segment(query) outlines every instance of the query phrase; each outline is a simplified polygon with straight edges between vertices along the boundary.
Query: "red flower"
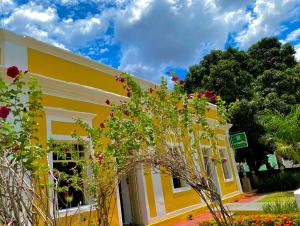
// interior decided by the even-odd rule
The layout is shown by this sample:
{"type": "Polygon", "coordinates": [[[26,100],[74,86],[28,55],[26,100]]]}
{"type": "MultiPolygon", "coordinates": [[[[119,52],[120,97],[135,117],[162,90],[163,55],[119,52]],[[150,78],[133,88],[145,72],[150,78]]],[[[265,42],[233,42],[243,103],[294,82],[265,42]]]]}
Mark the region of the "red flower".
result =
{"type": "Polygon", "coordinates": [[[103,155],[104,154],[100,153],[98,155],[98,162],[101,166],[103,159],[103,155]]]}
{"type": "Polygon", "coordinates": [[[104,123],[100,123],[100,128],[105,128],[105,127],[104,123]]]}
{"type": "Polygon", "coordinates": [[[20,150],[18,146],[13,146],[11,150],[12,150],[13,153],[15,153],[19,150],[20,150]]]}
{"type": "Polygon", "coordinates": [[[149,89],[150,94],[151,93],[155,92],[154,91],[154,90],[151,86],[149,89]]]}
{"type": "Polygon", "coordinates": [[[12,66],[8,68],[7,71],[7,76],[11,77],[12,78],[16,78],[19,74],[20,73],[19,69],[15,66],[12,66]]]}
{"type": "Polygon", "coordinates": [[[126,108],[125,110],[124,108],[123,113],[128,116],[129,114],[129,112],[126,108]]]}
{"type": "Polygon", "coordinates": [[[178,76],[174,76],[170,79],[174,82],[175,82],[179,79],[178,76]]]}
{"type": "Polygon", "coordinates": [[[210,98],[212,97],[213,93],[213,91],[206,90],[205,93],[205,97],[210,98]]]}
{"type": "Polygon", "coordinates": [[[108,99],[104,102],[108,105],[110,104],[110,101],[108,99]]]}
{"type": "Polygon", "coordinates": [[[0,118],[6,119],[8,117],[10,110],[11,109],[5,106],[1,106],[3,107],[0,107],[0,118]]]}
{"type": "Polygon", "coordinates": [[[64,198],[68,197],[68,191],[64,191],[63,194],[64,198]]]}
{"type": "Polygon", "coordinates": [[[181,80],[179,81],[180,85],[184,85],[185,81],[184,83],[184,80],[181,80]]]}
{"type": "Polygon", "coordinates": [[[203,95],[203,93],[199,92],[197,96],[199,98],[201,98],[203,95]]]}
{"type": "Polygon", "coordinates": [[[69,147],[65,147],[64,150],[64,152],[69,152],[70,151],[69,147]]]}

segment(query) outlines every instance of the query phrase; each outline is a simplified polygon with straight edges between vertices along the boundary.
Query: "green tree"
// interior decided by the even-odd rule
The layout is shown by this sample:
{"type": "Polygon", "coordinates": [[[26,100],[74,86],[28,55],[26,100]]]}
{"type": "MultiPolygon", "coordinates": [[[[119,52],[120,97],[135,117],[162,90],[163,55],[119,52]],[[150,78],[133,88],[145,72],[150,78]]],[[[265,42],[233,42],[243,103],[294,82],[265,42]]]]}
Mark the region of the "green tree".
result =
{"type": "Polygon", "coordinates": [[[252,76],[248,71],[249,66],[248,61],[248,56],[245,52],[241,51],[231,48],[225,51],[215,50],[209,54],[205,56],[203,60],[197,65],[191,67],[187,75],[186,79],[186,83],[185,87],[189,93],[194,92],[200,87],[211,90],[215,90],[216,94],[221,96],[223,100],[229,103],[235,101],[236,99],[249,98],[251,94],[251,90],[252,76]]]}
{"type": "Polygon", "coordinates": [[[257,122],[257,115],[269,109],[275,109],[284,114],[288,114],[291,110],[292,106],[299,103],[299,94],[300,90],[299,75],[299,70],[294,55],[295,51],[289,43],[283,44],[276,38],[264,38],[250,47],[246,52],[231,48],[224,51],[214,50],[203,58],[199,64],[190,67],[189,71],[186,78],[185,88],[188,93],[198,90],[199,88],[212,90],[224,100],[228,104],[240,99],[239,106],[232,116],[233,127],[230,132],[236,132],[245,131],[247,135],[249,147],[237,150],[236,157],[239,162],[246,160],[250,166],[251,170],[258,170],[261,164],[267,163],[267,154],[273,152],[273,147],[259,142],[259,138],[264,135],[265,131],[264,127],[257,122]]]}
{"type": "Polygon", "coordinates": [[[250,63],[251,67],[249,72],[255,76],[255,77],[259,75],[266,70],[271,69],[281,70],[281,71],[295,66],[297,63],[294,56],[295,52],[294,48],[288,43],[282,44],[278,39],[274,37],[264,38],[253,45],[247,51],[249,55],[250,63]]]}
{"type": "Polygon", "coordinates": [[[286,115],[281,114],[275,111],[271,111],[266,114],[259,119],[260,124],[264,126],[267,132],[261,139],[263,143],[270,143],[274,145],[279,154],[289,159],[291,159],[299,163],[300,161],[300,105],[297,105],[290,114],[286,115]]]}

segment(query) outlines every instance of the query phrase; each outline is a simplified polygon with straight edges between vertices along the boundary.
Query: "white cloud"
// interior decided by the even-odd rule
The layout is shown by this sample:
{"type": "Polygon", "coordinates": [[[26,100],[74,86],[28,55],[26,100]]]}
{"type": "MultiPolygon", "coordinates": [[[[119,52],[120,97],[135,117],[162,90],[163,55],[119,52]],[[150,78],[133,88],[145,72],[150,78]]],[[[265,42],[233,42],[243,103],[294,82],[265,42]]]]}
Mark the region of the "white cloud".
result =
{"type": "Polygon", "coordinates": [[[245,1],[237,1],[238,8],[232,1],[210,0],[197,1],[185,0],[138,0],[128,5],[125,9],[118,13],[115,23],[115,28],[116,38],[121,44],[122,55],[120,69],[128,71],[142,77],[156,81],[159,81],[163,69],[168,66],[179,66],[184,67],[198,62],[207,49],[216,48],[223,48],[229,32],[242,29],[242,26],[248,21],[250,14],[246,12],[245,1]],[[244,7],[240,8],[241,4],[244,7]]]}
{"type": "MultiPolygon", "coordinates": [[[[275,35],[284,29],[282,22],[299,16],[299,7],[295,10],[295,6],[299,0],[253,0],[249,1],[241,0],[115,0],[90,0],[88,4],[93,4],[99,12],[93,15],[86,12],[86,17],[78,19],[64,14],[61,19],[56,8],[62,6],[80,8],[82,3],[87,3],[87,0],[33,0],[20,6],[16,5],[13,0],[2,0],[7,6],[7,12],[5,18],[5,27],[16,32],[32,36],[42,41],[47,42],[59,47],[72,50],[76,49],[82,53],[93,55],[102,54],[108,51],[107,45],[118,43],[121,49],[120,69],[127,71],[158,83],[163,70],[168,67],[186,67],[199,62],[203,55],[212,49],[223,49],[229,33],[233,32],[237,33],[236,40],[243,49],[265,36],[275,35]],[[112,21],[114,25],[114,37],[106,33],[112,21]],[[253,13],[246,9],[250,4],[253,8],[253,13]]],[[[285,41],[298,39],[299,29],[288,35],[285,41]]],[[[300,45],[297,45],[297,55],[299,60],[300,45]]]]}
{"type": "Polygon", "coordinates": [[[88,42],[100,37],[105,33],[109,25],[109,21],[111,17],[112,10],[107,10],[101,14],[98,14],[81,19],[76,20],[69,18],[61,20],[58,15],[56,8],[53,6],[47,6],[32,2],[16,7],[4,21],[5,27],[16,32],[32,36],[42,41],[50,43],[61,47],[70,49],[84,46],[88,42]]]}
{"type": "Polygon", "coordinates": [[[249,20],[247,28],[242,31],[237,35],[236,40],[240,45],[241,48],[246,48],[257,41],[263,37],[268,36],[274,36],[280,33],[282,28],[281,24],[286,21],[297,16],[300,12],[300,8],[295,6],[299,5],[299,0],[264,0],[257,0],[254,5],[253,14],[249,20]]]}
{"type": "Polygon", "coordinates": [[[287,36],[285,40],[287,42],[295,41],[299,39],[300,37],[300,28],[297,29],[293,31],[289,34],[287,36]]]}
{"type": "Polygon", "coordinates": [[[109,49],[107,48],[102,48],[101,50],[100,48],[100,53],[103,54],[109,51],[109,49]]]}

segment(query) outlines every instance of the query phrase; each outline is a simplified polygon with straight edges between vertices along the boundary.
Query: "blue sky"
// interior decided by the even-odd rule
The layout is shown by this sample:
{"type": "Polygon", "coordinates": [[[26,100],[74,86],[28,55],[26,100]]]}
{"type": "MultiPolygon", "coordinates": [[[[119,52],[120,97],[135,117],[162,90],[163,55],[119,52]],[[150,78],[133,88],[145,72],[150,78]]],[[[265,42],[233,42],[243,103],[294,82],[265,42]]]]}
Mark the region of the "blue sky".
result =
{"type": "Polygon", "coordinates": [[[289,42],[297,49],[296,58],[300,61],[300,0],[178,0],[30,0],[2,0],[2,27],[20,34],[24,34],[90,58],[155,82],[159,82],[161,76],[170,70],[174,70],[183,78],[189,66],[196,64],[212,49],[222,49],[232,46],[242,49],[246,49],[255,42],[266,36],[276,36],[283,42],[289,42]]]}

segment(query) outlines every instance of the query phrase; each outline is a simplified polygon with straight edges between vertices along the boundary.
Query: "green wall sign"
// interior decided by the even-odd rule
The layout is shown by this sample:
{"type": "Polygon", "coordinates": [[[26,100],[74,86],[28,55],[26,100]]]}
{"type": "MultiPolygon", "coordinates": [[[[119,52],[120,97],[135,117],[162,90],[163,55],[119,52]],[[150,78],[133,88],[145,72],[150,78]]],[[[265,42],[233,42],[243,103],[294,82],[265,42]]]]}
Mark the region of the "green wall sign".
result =
{"type": "Polygon", "coordinates": [[[248,143],[247,141],[246,134],[247,133],[244,132],[240,133],[234,134],[230,136],[231,138],[231,144],[234,150],[235,149],[236,149],[248,147],[248,143]]]}

